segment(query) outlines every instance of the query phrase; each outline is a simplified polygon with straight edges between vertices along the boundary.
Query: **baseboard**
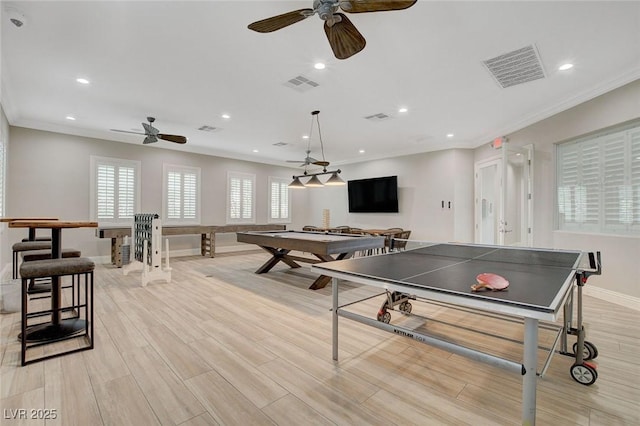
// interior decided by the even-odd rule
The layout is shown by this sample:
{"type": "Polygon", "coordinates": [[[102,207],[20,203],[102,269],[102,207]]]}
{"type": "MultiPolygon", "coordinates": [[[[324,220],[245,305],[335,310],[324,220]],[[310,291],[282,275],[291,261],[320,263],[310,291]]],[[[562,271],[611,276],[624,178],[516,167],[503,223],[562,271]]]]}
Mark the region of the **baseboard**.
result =
{"type": "Polygon", "coordinates": [[[609,302],[635,310],[640,312],[640,298],[635,297],[593,286],[583,286],[584,294],[590,296],[609,302]]]}

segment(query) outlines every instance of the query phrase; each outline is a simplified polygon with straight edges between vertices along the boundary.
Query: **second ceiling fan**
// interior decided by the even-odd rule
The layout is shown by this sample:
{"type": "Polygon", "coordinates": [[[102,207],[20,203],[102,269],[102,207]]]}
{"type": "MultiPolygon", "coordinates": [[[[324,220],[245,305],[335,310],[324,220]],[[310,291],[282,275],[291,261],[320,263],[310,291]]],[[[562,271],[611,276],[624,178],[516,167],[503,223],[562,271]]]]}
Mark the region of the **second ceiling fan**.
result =
{"type": "Polygon", "coordinates": [[[275,31],[305,19],[317,13],[324,22],[324,30],[336,58],[341,59],[346,59],[361,51],[366,45],[365,39],[347,17],[343,13],[339,13],[339,10],[349,13],[377,12],[407,9],[415,4],[417,0],[388,0],[384,1],[368,0],[313,0],[313,8],[300,9],[255,22],[247,26],[251,30],[262,33],[266,33],[275,31]]]}
{"type": "Polygon", "coordinates": [[[128,133],[135,134],[144,135],[145,137],[143,144],[156,143],[159,139],[180,144],[184,144],[187,142],[187,138],[185,136],[179,135],[164,134],[159,132],[159,130],[153,126],[155,119],[154,117],[147,117],[148,123],[141,123],[144,129],[144,133],[138,132],[121,130],[117,129],[109,129],[112,131],[124,133],[128,133]]]}

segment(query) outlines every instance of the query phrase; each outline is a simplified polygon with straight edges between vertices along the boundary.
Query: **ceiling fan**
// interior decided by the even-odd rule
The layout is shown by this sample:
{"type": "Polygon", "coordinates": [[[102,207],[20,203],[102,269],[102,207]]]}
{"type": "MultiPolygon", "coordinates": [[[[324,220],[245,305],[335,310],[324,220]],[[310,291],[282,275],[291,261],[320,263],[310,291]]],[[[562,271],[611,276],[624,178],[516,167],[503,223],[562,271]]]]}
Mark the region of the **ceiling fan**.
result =
{"type": "Polygon", "coordinates": [[[159,133],[159,130],[153,127],[152,124],[155,120],[155,117],[147,117],[148,123],[141,123],[144,129],[144,133],[129,131],[114,129],[109,130],[117,132],[126,133],[137,134],[146,136],[142,144],[148,144],[157,142],[159,138],[160,139],[181,144],[185,144],[187,142],[187,138],[184,136],[159,133]]]}
{"type": "Polygon", "coordinates": [[[417,0],[313,0],[313,8],[300,9],[255,22],[249,25],[248,28],[257,32],[266,33],[275,31],[305,19],[317,13],[324,22],[324,29],[330,45],[337,59],[346,59],[359,52],[366,46],[366,40],[346,16],[337,11],[341,10],[348,13],[358,13],[387,11],[407,9],[415,4],[417,0]]]}
{"type": "Polygon", "coordinates": [[[330,164],[328,161],[324,161],[318,160],[310,156],[311,152],[312,151],[308,150],[306,152],[306,156],[303,161],[297,160],[287,160],[287,162],[293,163],[297,163],[301,162],[300,167],[311,165],[317,165],[321,166],[326,167],[330,164]]]}

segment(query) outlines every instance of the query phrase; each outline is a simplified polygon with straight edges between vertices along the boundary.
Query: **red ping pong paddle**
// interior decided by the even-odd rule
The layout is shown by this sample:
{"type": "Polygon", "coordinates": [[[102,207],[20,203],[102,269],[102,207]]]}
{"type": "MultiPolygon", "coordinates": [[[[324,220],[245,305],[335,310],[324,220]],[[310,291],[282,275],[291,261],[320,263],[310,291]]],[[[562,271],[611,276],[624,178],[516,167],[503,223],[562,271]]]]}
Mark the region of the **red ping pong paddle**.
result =
{"type": "Polygon", "coordinates": [[[499,275],[491,273],[482,273],[477,275],[476,279],[477,283],[471,286],[471,290],[475,292],[483,290],[500,291],[505,290],[509,285],[509,281],[503,277],[499,275]]]}

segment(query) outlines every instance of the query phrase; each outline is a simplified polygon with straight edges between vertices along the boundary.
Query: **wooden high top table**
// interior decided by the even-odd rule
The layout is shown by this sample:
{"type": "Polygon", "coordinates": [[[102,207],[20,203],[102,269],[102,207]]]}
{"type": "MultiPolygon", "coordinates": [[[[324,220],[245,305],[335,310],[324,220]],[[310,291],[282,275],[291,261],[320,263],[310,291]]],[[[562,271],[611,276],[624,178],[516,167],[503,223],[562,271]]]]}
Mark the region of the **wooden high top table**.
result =
{"type": "MultiPolygon", "coordinates": [[[[37,340],[56,340],[75,333],[85,328],[84,320],[62,320],[60,316],[61,298],[61,285],[60,276],[51,277],[51,298],[52,318],[51,322],[42,326],[37,326],[37,330],[33,330],[32,333],[37,333],[37,340]]],[[[35,221],[23,220],[16,221],[8,223],[9,228],[51,229],[52,241],[51,249],[53,259],[62,257],[62,240],[61,235],[63,229],[78,228],[98,228],[98,222],[85,221],[33,220],[35,221]]]]}
{"type": "MultiPolygon", "coordinates": [[[[26,221],[30,222],[37,221],[57,221],[59,218],[51,217],[0,217],[0,223],[7,223],[21,221],[26,221]]],[[[36,238],[36,233],[35,228],[29,227],[28,239],[33,242],[36,238]]]]}

